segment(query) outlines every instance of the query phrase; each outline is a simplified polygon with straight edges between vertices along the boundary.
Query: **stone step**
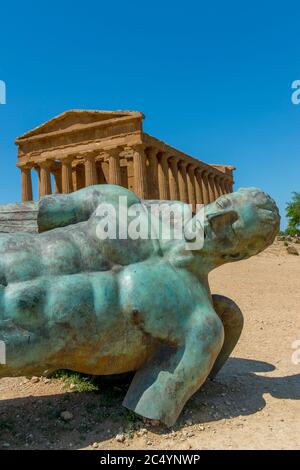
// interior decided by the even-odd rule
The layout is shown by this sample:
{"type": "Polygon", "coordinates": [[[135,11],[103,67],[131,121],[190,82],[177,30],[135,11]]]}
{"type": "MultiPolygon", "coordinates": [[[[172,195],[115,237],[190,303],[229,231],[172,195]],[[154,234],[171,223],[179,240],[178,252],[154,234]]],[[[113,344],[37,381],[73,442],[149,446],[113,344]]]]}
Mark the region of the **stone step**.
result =
{"type": "Polygon", "coordinates": [[[36,202],[30,202],[26,203],[20,203],[0,205],[0,233],[5,233],[26,232],[35,233],[38,231],[37,226],[37,218],[38,210],[36,202]]]}

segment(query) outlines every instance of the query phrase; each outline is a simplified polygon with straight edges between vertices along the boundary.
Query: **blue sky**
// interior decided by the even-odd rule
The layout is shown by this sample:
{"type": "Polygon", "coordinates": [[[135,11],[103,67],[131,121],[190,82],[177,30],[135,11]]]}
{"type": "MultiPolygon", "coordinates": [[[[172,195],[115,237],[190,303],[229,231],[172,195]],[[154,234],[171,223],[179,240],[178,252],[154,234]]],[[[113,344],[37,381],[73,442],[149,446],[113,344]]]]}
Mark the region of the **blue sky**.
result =
{"type": "Polygon", "coordinates": [[[26,1],[1,4],[0,53],[0,79],[7,83],[7,105],[0,105],[0,203],[20,200],[20,183],[19,172],[16,168],[16,148],[13,142],[17,136],[67,109],[126,109],[141,110],[146,116],[144,130],[209,163],[226,163],[236,165],[235,186],[258,186],[269,192],[276,200],[283,215],[286,202],[294,190],[300,191],[300,107],[291,103],[291,83],[300,77],[299,40],[300,3],[295,2],[252,1],[247,3],[227,0],[211,2],[195,1],[98,1],[76,2],[55,0],[50,2],[26,1]]]}

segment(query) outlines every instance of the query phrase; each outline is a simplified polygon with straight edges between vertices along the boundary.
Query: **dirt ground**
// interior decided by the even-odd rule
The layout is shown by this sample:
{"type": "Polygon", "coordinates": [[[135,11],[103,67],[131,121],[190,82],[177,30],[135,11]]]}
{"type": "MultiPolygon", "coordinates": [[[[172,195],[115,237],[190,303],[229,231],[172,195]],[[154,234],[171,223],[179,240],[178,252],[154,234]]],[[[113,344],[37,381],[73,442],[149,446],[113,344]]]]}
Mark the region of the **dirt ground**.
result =
{"type": "Polygon", "coordinates": [[[209,381],[189,401],[176,425],[170,429],[143,422],[121,406],[127,385],[123,383],[101,385],[98,392],[76,392],[71,384],[66,385],[61,379],[27,378],[0,379],[0,448],[7,449],[212,449],[300,449],[300,355],[291,345],[300,338],[300,256],[288,255],[282,242],[276,242],[269,249],[255,258],[222,267],[211,274],[210,281],[213,292],[229,296],[238,303],[244,314],[245,324],[241,339],[232,356],[214,381],[209,381]]]}

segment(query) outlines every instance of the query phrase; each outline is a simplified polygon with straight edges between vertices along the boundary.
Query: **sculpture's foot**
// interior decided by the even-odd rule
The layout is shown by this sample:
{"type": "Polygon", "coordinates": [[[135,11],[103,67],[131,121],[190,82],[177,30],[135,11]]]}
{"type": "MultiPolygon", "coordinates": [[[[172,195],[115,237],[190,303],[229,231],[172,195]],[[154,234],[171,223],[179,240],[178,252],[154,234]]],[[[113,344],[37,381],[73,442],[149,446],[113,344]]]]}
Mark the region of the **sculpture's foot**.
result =
{"type": "Polygon", "coordinates": [[[213,312],[198,312],[190,318],[190,327],[186,334],[185,343],[177,347],[172,347],[164,344],[160,346],[154,355],[135,375],[124,400],[123,405],[141,416],[154,420],[158,420],[170,427],[174,425],[183,407],[187,401],[205,381],[222,347],[224,336],[223,327],[217,315],[213,312]]]}
{"type": "Polygon", "coordinates": [[[237,343],[242,331],[244,321],[242,313],[238,306],[230,299],[224,296],[218,295],[212,295],[215,310],[223,324],[225,336],[223,346],[209,375],[209,378],[214,378],[215,376],[223,366],[227,360],[237,343]]]}

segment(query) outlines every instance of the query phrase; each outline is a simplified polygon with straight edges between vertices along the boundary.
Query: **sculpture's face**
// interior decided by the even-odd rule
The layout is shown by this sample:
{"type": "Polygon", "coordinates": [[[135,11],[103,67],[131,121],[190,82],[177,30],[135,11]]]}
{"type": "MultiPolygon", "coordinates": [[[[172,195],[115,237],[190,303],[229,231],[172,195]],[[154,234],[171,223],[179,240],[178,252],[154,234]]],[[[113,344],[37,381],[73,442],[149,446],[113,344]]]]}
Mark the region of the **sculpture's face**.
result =
{"type": "Polygon", "coordinates": [[[207,207],[205,229],[205,249],[218,257],[221,262],[232,261],[247,258],[260,252],[272,243],[279,229],[280,219],[278,208],[275,203],[270,197],[260,190],[255,188],[241,189],[237,192],[221,196],[221,197],[207,207]]]}

